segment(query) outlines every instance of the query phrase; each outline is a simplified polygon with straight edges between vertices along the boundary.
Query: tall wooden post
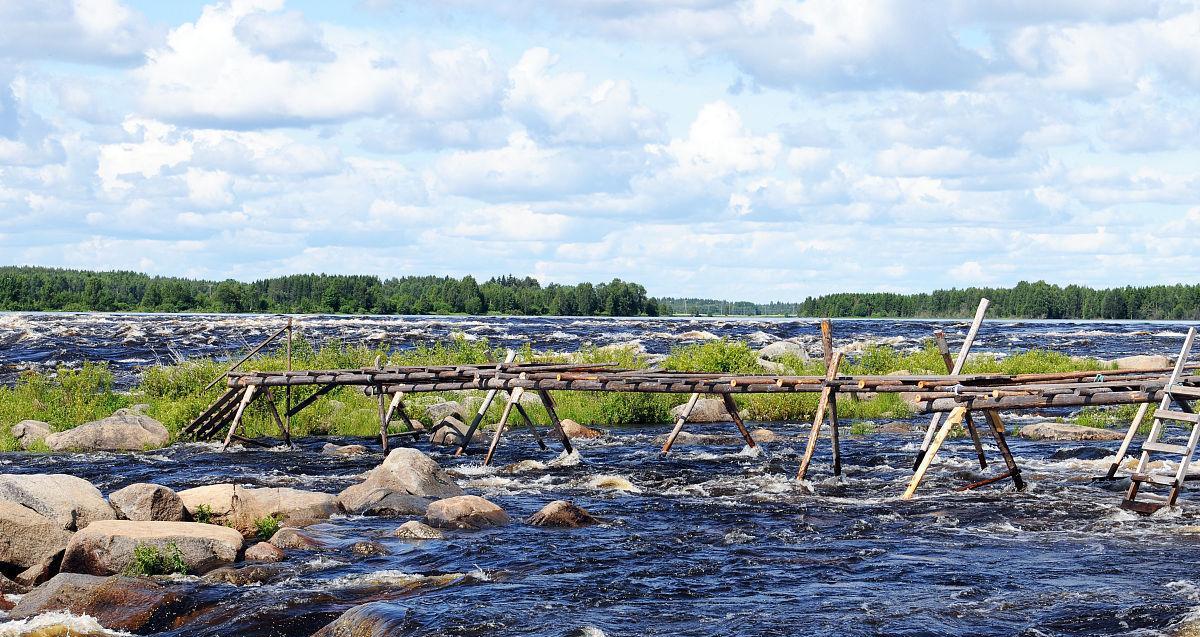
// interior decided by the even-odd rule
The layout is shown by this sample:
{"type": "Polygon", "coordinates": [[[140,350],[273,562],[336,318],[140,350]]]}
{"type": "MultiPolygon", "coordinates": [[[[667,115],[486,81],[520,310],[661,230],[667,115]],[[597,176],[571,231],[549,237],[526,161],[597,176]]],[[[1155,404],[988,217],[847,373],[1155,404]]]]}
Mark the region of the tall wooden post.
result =
{"type": "MultiPolygon", "coordinates": [[[[841,475],[841,464],[839,426],[837,410],[837,392],[830,392],[828,404],[828,417],[831,428],[831,440],[833,467],[834,475],[841,475]]],[[[833,344],[832,325],[830,319],[823,319],[821,323],[822,344],[824,358],[827,369],[833,364],[833,344]]]]}
{"type": "Polygon", "coordinates": [[[842,357],[841,352],[835,352],[827,369],[825,379],[804,454],[797,475],[797,481],[805,478],[819,438],[820,431],[829,403],[830,398],[836,390],[831,383],[836,377],[842,357]]]}
{"type": "MultiPolygon", "coordinates": [[[[290,382],[285,388],[285,413],[284,415],[285,441],[288,446],[293,446],[290,435],[291,425],[292,389],[290,382]]],[[[287,327],[287,342],[286,346],[287,370],[289,372],[293,371],[292,345],[293,335],[293,318],[289,316],[287,327]]]]}
{"type": "MultiPolygon", "coordinates": [[[[951,371],[951,376],[960,374],[983,320],[990,301],[985,298],[981,298],[974,318],[951,371]]],[[[920,466],[942,419],[943,414],[939,412],[932,417],[914,463],[914,471],[920,466]]]]}
{"type": "MultiPolygon", "coordinates": [[[[972,438],[973,442],[981,469],[987,468],[987,463],[986,458],[978,432],[971,415],[969,411],[964,415],[964,422],[972,438]]],[[[935,342],[948,373],[953,373],[954,363],[950,355],[943,331],[939,329],[934,331],[935,342]]]]}

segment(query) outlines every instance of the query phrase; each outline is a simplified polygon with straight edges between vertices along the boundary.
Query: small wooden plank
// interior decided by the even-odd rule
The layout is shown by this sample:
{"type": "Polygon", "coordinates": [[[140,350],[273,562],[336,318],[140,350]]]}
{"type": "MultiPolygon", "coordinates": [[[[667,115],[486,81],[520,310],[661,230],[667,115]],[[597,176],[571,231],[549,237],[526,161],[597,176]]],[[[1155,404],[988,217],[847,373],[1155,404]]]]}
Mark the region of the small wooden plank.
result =
{"type": "Polygon", "coordinates": [[[1160,409],[1155,412],[1155,418],[1200,424],[1200,414],[1182,412],[1178,411],[1160,409]]]}

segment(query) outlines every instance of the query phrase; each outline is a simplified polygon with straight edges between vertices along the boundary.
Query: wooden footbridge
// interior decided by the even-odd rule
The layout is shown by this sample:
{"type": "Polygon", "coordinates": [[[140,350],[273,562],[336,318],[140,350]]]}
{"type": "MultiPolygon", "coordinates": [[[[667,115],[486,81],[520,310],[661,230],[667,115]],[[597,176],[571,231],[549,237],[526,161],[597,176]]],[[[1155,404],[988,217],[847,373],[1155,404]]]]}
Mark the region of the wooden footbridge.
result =
{"type": "Polygon", "coordinates": [[[837,400],[843,394],[902,393],[922,412],[933,414],[914,464],[914,475],[903,496],[910,499],[951,431],[960,426],[969,433],[981,468],[987,468],[982,437],[991,437],[1006,467],[998,474],[962,488],[970,489],[1009,479],[1019,491],[1026,485],[1008,445],[1001,411],[1128,404],[1142,404],[1104,480],[1128,477],[1132,483],[1121,506],[1144,514],[1175,503],[1188,475],[1188,467],[1200,437],[1200,417],[1190,405],[1200,397],[1199,365],[1188,363],[1196,329],[1190,329],[1173,368],[1106,370],[1018,375],[962,373],[963,365],[981,325],[988,303],[984,298],[956,358],[951,355],[942,332],[933,334],[948,371],[943,375],[844,376],[838,372],[844,355],[833,350],[831,323],[821,323],[827,373],[823,376],[749,375],[674,372],[655,369],[621,369],[609,364],[536,363],[516,362],[512,353],[504,362],[481,365],[399,367],[383,366],[355,369],[276,371],[238,371],[249,355],[224,374],[227,390],[183,431],[197,440],[211,440],[224,432],[224,442],[260,443],[239,433],[244,412],[256,399],[265,402],[287,444],[291,443],[289,419],[337,387],[357,387],[378,398],[381,442],[385,455],[393,436],[422,434],[407,415],[402,402],[408,395],[431,392],[483,390],[488,392],[461,440],[458,454],[466,452],[492,402],[502,392],[507,400],[483,462],[489,464],[515,410],[534,433],[539,445],[546,448],[539,430],[522,406],[522,393],[535,392],[549,417],[551,430],[568,452],[573,448],[557,414],[551,391],[666,393],[690,395],[661,451],[668,454],[702,394],[721,397],[732,422],[749,447],[758,447],[738,413],[733,397],[740,394],[814,393],[820,397],[796,478],[804,480],[824,426],[829,425],[834,474],[841,474],[841,460],[837,400]],[[1148,437],[1141,443],[1138,467],[1129,477],[1117,474],[1152,403],[1158,403],[1148,437]],[[1160,442],[1167,422],[1183,423],[1191,427],[1186,445],[1160,442]],[[1177,463],[1174,474],[1149,471],[1151,454],[1171,456],[1177,463]],[[305,398],[292,405],[292,392],[300,387],[310,389],[305,398]],[[398,417],[406,426],[405,432],[393,434],[391,424],[398,417]],[[1167,486],[1166,494],[1149,494],[1149,487],[1167,486]],[[284,411],[275,404],[278,391],[285,395],[284,411]]]}

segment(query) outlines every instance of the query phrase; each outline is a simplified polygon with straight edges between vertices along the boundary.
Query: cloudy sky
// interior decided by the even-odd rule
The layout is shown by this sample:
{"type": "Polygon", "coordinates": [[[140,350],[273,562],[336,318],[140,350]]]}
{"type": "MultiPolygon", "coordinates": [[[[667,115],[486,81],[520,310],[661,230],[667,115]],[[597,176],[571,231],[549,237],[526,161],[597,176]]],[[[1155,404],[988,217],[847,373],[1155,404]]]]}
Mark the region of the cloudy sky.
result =
{"type": "Polygon", "coordinates": [[[623,278],[644,283],[653,295],[690,295],[767,301],[845,290],[919,291],[948,286],[1011,284],[1023,279],[1102,286],[1195,281],[1200,277],[1200,6],[1187,2],[987,0],[942,3],[751,0],[553,0],[328,3],[243,0],[213,3],[99,0],[0,0],[0,262],[244,279],[298,272],[538,276],[544,283],[623,278]]]}

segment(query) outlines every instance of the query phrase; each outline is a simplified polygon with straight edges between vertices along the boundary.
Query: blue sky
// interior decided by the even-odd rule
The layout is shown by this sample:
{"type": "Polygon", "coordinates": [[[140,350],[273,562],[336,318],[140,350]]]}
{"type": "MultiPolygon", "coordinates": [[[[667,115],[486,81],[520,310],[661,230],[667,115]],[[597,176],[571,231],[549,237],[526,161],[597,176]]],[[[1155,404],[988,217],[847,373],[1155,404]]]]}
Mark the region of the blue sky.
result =
{"type": "Polygon", "coordinates": [[[1102,286],[1197,281],[1200,263],[1200,7],[1191,2],[1028,1],[914,2],[635,0],[482,1],[333,3],[254,0],[212,3],[0,0],[0,262],[244,279],[308,271],[379,274],[532,275],[547,283],[622,278],[643,282],[651,293],[774,301],[847,290],[919,291],[948,286],[1008,285],[1023,279],[1102,286]]]}

